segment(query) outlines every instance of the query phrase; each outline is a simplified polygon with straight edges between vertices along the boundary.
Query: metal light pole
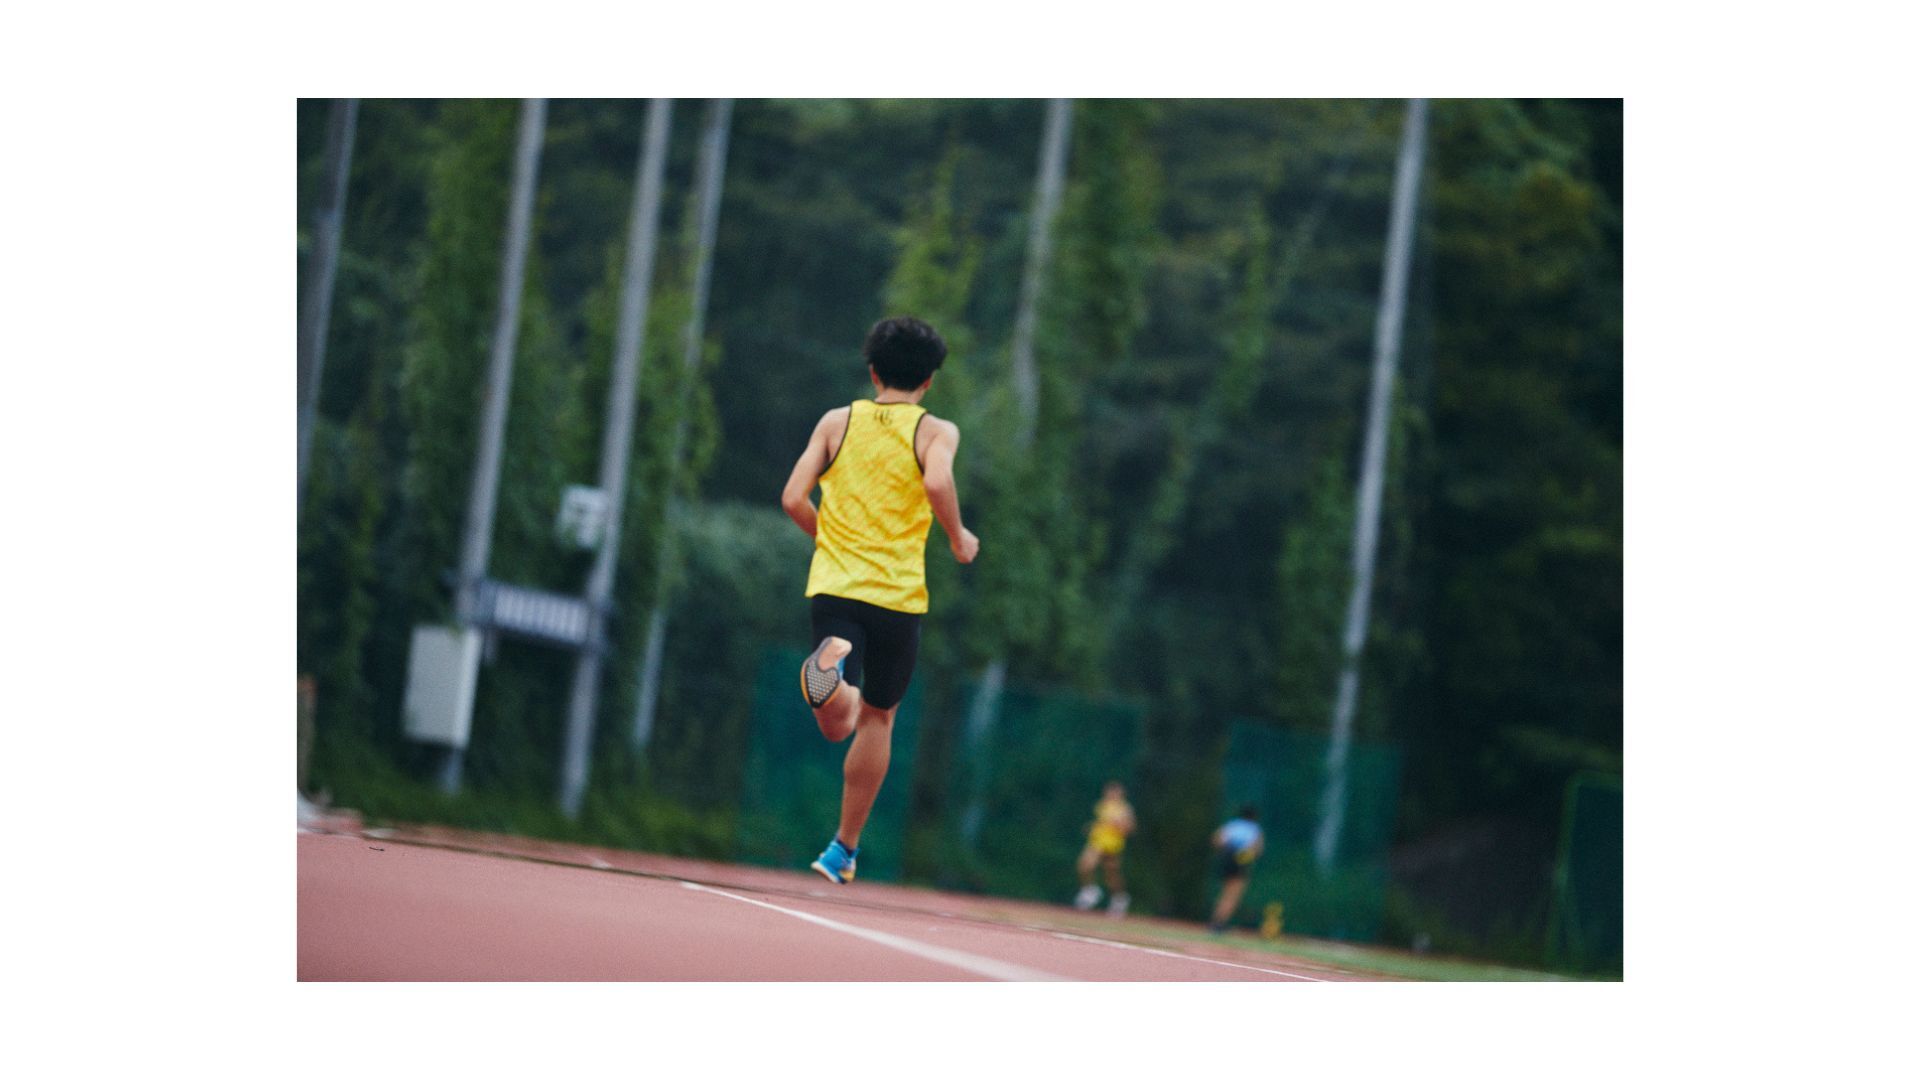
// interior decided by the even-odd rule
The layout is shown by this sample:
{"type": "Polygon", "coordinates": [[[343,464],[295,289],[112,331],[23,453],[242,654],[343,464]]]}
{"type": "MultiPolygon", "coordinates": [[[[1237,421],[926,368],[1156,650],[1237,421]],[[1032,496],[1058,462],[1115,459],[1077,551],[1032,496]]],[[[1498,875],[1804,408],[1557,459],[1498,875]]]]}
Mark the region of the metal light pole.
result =
{"type": "Polygon", "coordinates": [[[569,817],[577,816],[585,793],[605,640],[605,618],[619,553],[626,473],[631,451],[632,421],[644,350],[645,325],[655,253],[660,198],[671,115],[671,100],[654,98],[650,104],[632,212],[606,425],[601,454],[600,487],[607,500],[607,519],[585,593],[592,624],[585,646],[577,657],[569,706],[559,797],[561,807],[569,817]]]}
{"type": "Polygon", "coordinates": [[[1012,343],[1011,377],[1021,418],[1015,441],[1022,450],[1031,445],[1038,408],[1038,382],[1032,353],[1040,294],[1051,258],[1053,221],[1057,214],[1064,182],[1071,129],[1072,99],[1050,99],[1048,104],[1033,212],[1030,223],[1027,261],[1012,343]]]}
{"type": "Polygon", "coordinates": [[[306,481],[342,233],[347,190],[359,105],[358,99],[337,99],[331,108],[325,156],[326,182],[315,210],[314,247],[310,257],[309,278],[300,309],[297,352],[298,404],[297,506],[303,504],[306,481]]]}
{"type": "Polygon", "coordinates": [[[657,711],[672,571],[677,555],[676,531],[679,518],[679,500],[674,490],[685,447],[688,429],[686,410],[690,384],[699,368],[704,342],[704,327],[733,103],[732,99],[714,99],[708,107],[697,174],[696,251],[690,314],[684,335],[683,376],[676,398],[676,423],[665,486],[665,506],[653,608],[650,612],[631,742],[636,751],[644,751],[650,740],[657,711]]]}
{"type": "Polygon", "coordinates": [[[1427,100],[1409,100],[1393,190],[1381,299],[1377,315],[1375,351],[1353,543],[1353,582],[1343,636],[1343,665],[1335,701],[1320,822],[1314,841],[1315,859],[1323,873],[1331,869],[1344,825],[1348,764],[1357,701],[1359,672],[1369,617],[1396,375],[1399,358],[1425,141],[1427,100]]]}
{"type": "MultiPolygon", "coordinates": [[[[492,339],[477,453],[473,471],[460,561],[456,618],[463,627],[472,628],[476,587],[486,576],[520,313],[520,305],[546,114],[546,99],[527,99],[522,102],[496,319],[492,339]]],[[[443,765],[441,785],[449,794],[459,790],[465,749],[452,748],[443,765]]]]}
{"type": "MultiPolygon", "coordinates": [[[[1072,122],[1073,99],[1049,99],[1035,188],[1034,209],[1029,225],[1029,245],[1011,351],[1011,379],[1019,415],[1015,446],[1023,452],[1032,445],[1037,419],[1039,388],[1033,353],[1039,302],[1051,260],[1053,229],[1065,181],[1072,122]]],[[[1008,664],[1004,658],[996,658],[984,670],[968,715],[965,736],[969,745],[977,748],[983,745],[993,725],[1005,685],[1008,664]]],[[[962,819],[963,834],[970,843],[975,839],[981,821],[982,793],[978,783],[962,819]]]]}

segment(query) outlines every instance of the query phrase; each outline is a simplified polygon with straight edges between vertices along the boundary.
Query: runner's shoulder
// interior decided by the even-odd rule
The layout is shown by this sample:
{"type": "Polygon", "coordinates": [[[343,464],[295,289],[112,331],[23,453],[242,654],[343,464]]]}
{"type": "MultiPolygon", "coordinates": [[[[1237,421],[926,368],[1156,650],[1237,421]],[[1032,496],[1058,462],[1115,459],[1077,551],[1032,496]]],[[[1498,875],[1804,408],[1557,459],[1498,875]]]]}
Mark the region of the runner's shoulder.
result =
{"type": "Polygon", "coordinates": [[[836,438],[847,428],[852,405],[843,405],[826,411],[816,423],[815,434],[836,438]]]}
{"type": "Polygon", "coordinates": [[[957,441],[960,434],[959,426],[952,421],[940,418],[929,412],[923,415],[923,424],[931,437],[946,437],[957,441]]]}

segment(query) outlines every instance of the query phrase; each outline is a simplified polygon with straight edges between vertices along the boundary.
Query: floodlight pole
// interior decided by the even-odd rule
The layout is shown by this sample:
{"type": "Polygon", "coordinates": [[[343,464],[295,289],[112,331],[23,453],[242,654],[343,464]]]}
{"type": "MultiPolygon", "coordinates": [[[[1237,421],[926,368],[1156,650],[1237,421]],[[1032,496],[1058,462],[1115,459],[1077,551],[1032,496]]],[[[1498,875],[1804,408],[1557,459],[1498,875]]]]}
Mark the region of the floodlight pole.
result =
{"type": "Polygon", "coordinates": [[[309,264],[309,277],[300,308],[297,353],[298,403],[297,506],[303,506],[308,467],[342,234],[347,191],[359,104],[358,98],[337,99],[331,107],[325,156],[326,179],[315,213],[313,247],[309,264]]]}
{"type": "MultiPolygon", "coordinates": [[[[1048,100],[1024,273],[1011,350],[1010,375],[1020,422],[1015,435],[1016,446],[1023,453],[1031,447],[1037,422],[1039,387],[1033,352],[1040,299],[1050,265],[1054,224],[1064,187],[1071,134],[1073,99],[1048,100]]],[[[1007,677],[1007,662],[1003,657],[992,660],[984,670],[970,708],[964,735],[969,746],[983,745],[993,726],[1007,677]]],[[[975,839],[982,817],[982,791],[976,777],[975,790],[962,817],[962,829],[969,843],[975,839]]]]}
{"type": "Polygon", "coordinates": [[[570,701],[558,797],[562,810],[570,817],[578,816],[586,789],[598,691],[606,639],[605,621],[620,548],[626,474],[631,451],[632,422],[644,353],[646,319],[656,247],[659,205],[671,117],[671,100],[657,97],[650,102],[630,221],[628,247],[601,459],[600,486],[607,499],[607,519],[585,592],[591,618],[587,641],[577,657],[570,701]]]}
{"type": "Polygon", "coordinates": [[[1011,375],[1020,421],[1015,440],[1022,451],[1031,445],[1038,409],[1038,383],[1033,354],[1040,296],[1050,262],[1052,247],[1052,226],[1058,210],[1064,184],[1071,129],[1073,99],[1049,99],[1038,174],[1033,215],[1030,221],[1027,261],[1011,348],[1011,375]]]}
{"type": "Polygon", "coordinates": [[[1352,586],[1342,642],[1343,665],[1336,694],[1319,823],[1314,842],[1315,861],[1323,874],[1331,870],[1338,848],[1345,817],[1349,756],[1357,702],[1359,673],[1369,618],[1391,424],[1391,411],[1399,359],[1426,134],[1427,100],[1410,98],[1396,169],[1382,283],[1382,298],[1377,314],[1375,353],[1352,549],[1352,586]]]}
{"type": "Polygon", "coordinates": [[[631,744],[636,751],[645,751],[653,731],[658,703],[670,591],[676,557],[680,502],[675,491],[689,426],[687,412],[692,381],[697,377],[704,348],[704,326],[722,192],[733,99],[714,99],[708,106],[696,181],[695,240],[696,257],[690,311],[683,342],[683,375],[676,394],[675,429],[665,482],[663,519],[653,606],[649,616],[631,744]]]}
{"type": "MultiPolygon", "coordinates": [[[[476,587],[486,576],[519,321],[520,306],[546,115],[546,100],[535,98],[522,101],[495,324],[490,347],[489,368],[463,538],[456,602],[456,619],[464,628],[473,626],[476,587]]],[[[451,795],[460,788],[465,748],[454,747],[443,762],[440,786],[451,795]]]]}

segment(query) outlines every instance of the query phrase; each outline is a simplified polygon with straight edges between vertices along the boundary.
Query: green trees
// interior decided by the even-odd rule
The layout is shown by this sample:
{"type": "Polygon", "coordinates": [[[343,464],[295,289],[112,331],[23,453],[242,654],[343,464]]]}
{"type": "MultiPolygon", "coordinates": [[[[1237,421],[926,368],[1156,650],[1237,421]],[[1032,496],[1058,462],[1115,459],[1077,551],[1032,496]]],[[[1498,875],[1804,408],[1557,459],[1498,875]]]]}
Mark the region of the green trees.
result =
{"type": "MultiPolygon", "coordinates": [[[[413,754],[398,738],[398,701],[405,661],[406,626],[451,617],[450,572],[457,562],[495,294],[516,112],[512,102],[458,101],[432,107],[413,130],[414,181],[424,216],[416,241],[383,250],[385,274],[411,279],[400,353],[342,348],[338,377],[361,386],[345,434],[324,414],[310,505],[320,511],[302,541],[302,667],[320,673],[322,734],[315,783],[351,789],[356,778],[327,769],[328,754],[349,732],[377,742],[404,764],[413,754]]],[[[557,537],[552,524],[563,486],[592,480],[613,330],[611,287],[589,292],[562,311],[551,297],[544,241],[531,256],[524,295],[491,563],[495,577],[562,592],[578,592],[590,558],[557,537]]],[[[680,371],[677,341],[686,313],[685,293],[670,290],[654,304],[628,518],[616,628],[615,652],[633,655],[653,589],[652,556],[660,537],[667,452],[677,408],[710,418],[709,398],[680,371]]],[[[503,640],[483,674],[467,776],[475,786],[532,795],[550,788],[558,760],[566,657],[547,650],[503,640]]],[[[711,455],[712,424],[694,422],[683,485],[693,483],[711,455]]],[[[599,261],[617,274],[619,235],[593,237],[599,261]]],[[[383,102],[367,110],[378,148],[378,123],[399,120],[383,102]]],[[[370,254],[350,231],[345,267],[370,254]]],[[[396,192],[384,189],[369,200],[372,215],[390,204],[396,192]]],[[[577,115],[561,117],[560,139],[584,124],[577,115]]],[[[631,688],[622,682],[607,697],[630,706],[631,688]]],[[[541,240],[557,230],[543,217],[541,240]]]]}
{"type": "MultiPolygon", "coordinates": [[[[981,261],[981,241],[960,218],[953,185],[964,151],[952,142],[931,172],[931,184],[922,196],[912,199],[906,220],[896,232],[897,259],[884,287],[884,308],[890,313],[912,313],[937,327],[949,346],[949,355],[938,375],[934,412],[959,424],[963,440],[960,478],[964,512],[973,514],[986,498],[975,482],[989,473],[979,462],[1010,437],[1012,413],[1004,384],[966,319],[981,261]]],[[[985,661],[994,643],[985,636],[967,633],[971,594],[960,586],[962,575],[955,562],[940,555],[940,538],[936,535],[929,540],[928,576],[932,603],[923,645],[930,668],[949,676],[985,661]]]]}
{"type": "Polygon", "coordinates": [[[981,620],[1024,660],[1015,673],[1028,677],[1095,682],[1108,646],[1108,621],[1098,613],[1108,588],[1101,571],[1108,558],[1110,534],[1128,508],[1110,501],[1110,489],[1094,480],[1111,467],[1101,389],[1111,372],[1130,366],[1134,339],[1146,318],[1145,281],[1155,242],[1158,190],[1146,134],[1152,107],[1133,102],[1095,101],[1076,105],[1073,152],[1066,200],[1055,228],[1058,252],[1041,299],[1036,349],[1039,386],[1038,420],[1030,447],[1000,439],[987,446],[980,467],[988,480],[982,536],[994,536],[996,558],[980,562],[981,620]]]}
{"type": "MultiPolygon", "coordinates": [[[[684,553],[649,779],[654,795],[723,813],[739,784],[749,698],[728,695],[757,668],[760,645],[803,636],[805,545],[772,501],[818,413],[863,392],[859,337],[882,314],[909,310],[936,323],[953,349],[927,404],[963,426],[961,496],[984,553],[963,571],[934,544],[920,765],[948,767],[963,684],[994,656],[1011,655],[1014,682],[1126,696],[1145,708],[1139,903],[1196,914],[1205,886],[1189,865],[1214,813],[1230,722],[1324,734],[1347,580],[1352,502],[1399,102],[1078,101],[1054,274],[1039,324],[1040,418],[1031,450],[1016,446],[1007,369],[1044,108],[1036,101],[739,102],[713,272],[706,364],[680,396],[679,327],[687,306],[685,245],[663,247],[650,323],[596,776],[618,780],[664,518],[667,444],[681,400],[694,421],[684,553]]],[[[1491,827],[1551,847],[1569,774],[1620,768],[1621,235],[1619,103],[1436,102],[1357,734],[1403,753],[1395,842],[1408,848],[1491,827]]],[[[447,613],[442,572],[454,565],[498,261],[514,121],[509,102],[364,103],[300,544],[300,665],[321,683],[316,783],[345,793],[372,768],[418,769],[397,729],[408,625],[447,613]]],[[[611,338],[612,286],[640,123],[631,102],[553,102],[493,560],[502,578],[577,592],[587,561],[551,535],[559,488],[592,479],[611,338]]],[[[506,643],[485,672],[469,777],[477,799],[550,790],[559,747],[566,658],[506,643]]],[[[698,126],[686,124],[671,145],[664,236],[683,236],[698,126]]],[[[1436,931],[1441,888],[1409,870],[1392,932],[1436,931]]],[[[1518,927],[1545,894],[1523,872],[1475,902],[1518,927]]],[[[301,104],[302,193],[320,180],[325,104],[301,104]]],[[[953,812],[954,793],[915,781],[915,821],[953,812]]],[[[590,799],[587,820],[610,830],[621,797],[590,799]]],[[[1458,941],[1491,932],[1447,913],[1458,941]]]]}
{"type": "Polygon", "coordinates": [[[1410,731],[1415,786],[1437,771],[1460,767],[1468,747],[1494,748],[1504,767],[1441,799],[1432,813],[1493,805],[1526,805],[1548,817],[1570,768],[1618,766],[1620,745],[1621,569],[1620,227],[1617,173],[1608,176],[1603,162],[1618,162],[1618,109],[1558,103],[1456,102],[1438,110],[1435,153],[1443,183],[1436,186],[1432,226],[1434,318],[1434,464],[1430,553],[1434,600],[1427,636],[1434,650],[1434,693],[1456,727],[1448,740],[1410,731]]]}

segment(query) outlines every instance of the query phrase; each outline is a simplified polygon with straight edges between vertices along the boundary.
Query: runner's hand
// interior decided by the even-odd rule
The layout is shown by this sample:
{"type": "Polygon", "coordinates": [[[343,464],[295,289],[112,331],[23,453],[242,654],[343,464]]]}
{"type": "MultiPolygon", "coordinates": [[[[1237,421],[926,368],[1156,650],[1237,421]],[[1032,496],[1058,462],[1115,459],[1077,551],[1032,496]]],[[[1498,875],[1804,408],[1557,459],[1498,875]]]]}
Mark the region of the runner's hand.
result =
{"type": "Polygon", "coordinates": [[[970,564],[977,556],[980,544],[979,539],[968,529],[962,527],[960,536],[951,543],[951,550],[956,560],[962,564],[970,564]]]}

